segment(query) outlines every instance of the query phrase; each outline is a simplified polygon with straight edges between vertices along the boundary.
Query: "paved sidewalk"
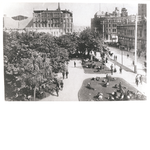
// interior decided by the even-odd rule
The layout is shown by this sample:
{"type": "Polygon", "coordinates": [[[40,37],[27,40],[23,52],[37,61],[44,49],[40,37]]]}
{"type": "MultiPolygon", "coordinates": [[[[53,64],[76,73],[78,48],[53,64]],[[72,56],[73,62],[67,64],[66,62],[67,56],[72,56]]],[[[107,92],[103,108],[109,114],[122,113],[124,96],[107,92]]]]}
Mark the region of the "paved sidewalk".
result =
{"type": "Polygon", "coordinates": [[[60,89],[59,96],[60,97],[55,96],[51,96],[50,94],[50,96],[43,99],[41,100],[44,101],[78,101],[78,92],[81,87],[83,81],[85,77],[84,76],[84,70],[83,70],[81,65],[81,61],[77,60],[76,61],[76,67],[74,67],[74,62],[72,59],[69,63],[68,68],[69,72],[68,79],[65,79],[63,80],[64,84],[64,89],[61,91],[60,89]]]}
{"type": "MultiPolygon", "coordinates": [[[[123,50],[125,51],[121,51],[120,49],[113,47],[109,47],[109,50],[113,52],[114,54],[111,58],[114,62],[114,55],[117,56],[117,62],[121,64],[122,64],[122,60],[123,62],[123,66],[129,69],[129,70],[134,72],[134,68],[133,64],[134,56],[132,52],[127,51],[123,50]],[[129,57],[127,57],[127,54],[129,54],[129,57]]],[[[137,55],[137,73],[140,74],[144,75],[145,76],[146,74],[144,68],[144,63],[145,59],[144,57],[140,57],[140,59],[137,55]]]]}

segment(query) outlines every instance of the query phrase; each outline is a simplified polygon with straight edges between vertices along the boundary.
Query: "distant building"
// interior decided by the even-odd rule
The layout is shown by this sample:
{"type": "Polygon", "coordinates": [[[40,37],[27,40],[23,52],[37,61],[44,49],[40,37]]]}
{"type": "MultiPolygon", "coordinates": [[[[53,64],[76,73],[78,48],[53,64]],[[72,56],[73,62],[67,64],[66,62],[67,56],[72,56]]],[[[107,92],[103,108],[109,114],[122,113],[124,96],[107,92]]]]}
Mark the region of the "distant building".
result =
{"type": "MultiPolygon", "coordinates": [[[[91,30],[97,32],[98,32],[103,35],[104,42],[115,42],[117,43],[121,41],[121,39],[120,39],[123,35],[121,37],[119,33],[121,32],[121,33],[125,31],[119,31],[125,29],[121,26],[127,26],[129,23],[131,25],[135,24],[135,15],[128,15],[127,9],[126,8],[122,8],[120,13],[117,7],[116,7],[114,11],[112,13],[106,12],[107,13],[101,12],[97,12],[91,20],[91,30]]],[[[125,41],[126,40],[122,41],[125,42],[125,41]]]]}
{"type": "Polygon", "coordinates": [[[138,15],[142,17],[143,19],[143,17],[147,17],[147,5],[145,4],[138,4],[138,15]]]}
{"type": "MultiPolygon", "coordinates": [[[[119,41],[120,46],[129,51],[133,51],[134,53],[135,43],[135,22],[129,22],[125,24],[124,23],[120,24],[117,25],[118,43],[119,41]]],[[[147,39],[147,20],[141,20],[143,21],[139,21],[137,27],[137,50],[141,52],[144,51],[146,51],[147,39]]]]}
{"type": "Polygon", "coordinates": [[[62,10],[60,9],[60,5],[58,2],[58,8],[55,10],[47,10],[49,9],[43,10],[34,10],[33,13],[33,17],[28,17],[20,15],[12,17],[10,17],[4,16],[3,21],[3,29],[6,31],[16,31],[23,32],[27,31],[44,32],[49,33],[53,35],[54,36],[59,36],[68,33],[72,33],[73,31],[73,13],[68,10],[62,10]]]}
{"type": "Polygon", "coordinates": [[[114,11],[111,13],[107,12],[105,13],[100,11],[95,14],[94,16],[95,17],[91,19],[91,30],[97,32],[98,32],[103,35],[103,38],[105,42],[118,42],[117,27],[118,23],[125,22],[123,21],[128,21],[129,18],[132,18],[132,16],[128,16],[128,13],[126,8],[122,8],[120,13],[118,8],[116,7],[114,11]]]}
{"type": "MultiPolygon", "coordinates": [[[[127,50],[132,51],[134,52],[135,44],[135,16],[133,16],[125,22],[123,22],[117,25],[118,43],[119,41],[120,46],[127,50]]],[[[146,8],[146,4],[139,4],[138,7],[138,16],[137,33],[137,49],[139,53],[145,53],[147,49],[147,29],[146,8]]]]}
{"type": "Polygon", "coordinates": [[[48,32],[55,36],[59,36],[68,33],[72,33],[73,31],[73,13],[68,10],[62,10],[61,11],[60,6],[58,2],[58,9],[54,10],[47,10],[49,9],[43,10],[34,10],[33,13],[33,26],[31,27],[26,28],[27,30],[31,30],[39,32],[48,32]]]}

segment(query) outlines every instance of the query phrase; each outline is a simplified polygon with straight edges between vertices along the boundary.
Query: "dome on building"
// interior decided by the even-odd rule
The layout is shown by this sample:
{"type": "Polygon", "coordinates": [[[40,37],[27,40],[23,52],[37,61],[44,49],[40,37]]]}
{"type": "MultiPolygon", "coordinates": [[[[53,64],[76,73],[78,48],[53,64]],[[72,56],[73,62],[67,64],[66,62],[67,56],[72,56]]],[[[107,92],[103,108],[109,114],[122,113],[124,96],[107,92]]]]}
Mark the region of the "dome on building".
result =
{"type": "Polygon", "coordinates": [[[104,17],[105,16],[105,12],[103,11],[99,11],[95,13],[95,17],[99,17],[97,18],[104,17]]]}

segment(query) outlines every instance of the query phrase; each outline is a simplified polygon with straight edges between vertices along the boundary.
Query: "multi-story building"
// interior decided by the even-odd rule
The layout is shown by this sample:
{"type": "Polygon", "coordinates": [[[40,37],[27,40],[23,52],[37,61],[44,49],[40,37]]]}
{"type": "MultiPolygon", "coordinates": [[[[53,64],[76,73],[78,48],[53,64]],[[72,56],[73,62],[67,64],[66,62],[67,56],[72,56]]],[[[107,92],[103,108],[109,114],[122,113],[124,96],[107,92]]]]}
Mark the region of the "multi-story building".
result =
{"type": "Polygon", "coordinates": [[[102,12],[98,12],[93,16],[95,17],[91,19],[91,30],[94,31],[98,32],[102,34],[103,34],[103,38],[105,42],[118,42],[117,29],[117,24],[121,22],[125,22],[124,21],[129,19],[126,18],[132,18],[132,16],[128,16],[128,13],[126,8],[122,8],[121,13],[119,13],[119,11],[117,7],[116,7],[114,11],[111,13],[105,12],[107,13],[102,12]]]}
{"type": "Polygon", "coordinates": [[[74,32],[73,31],[73,13],[68,10],[62,10],[61,11],[60,6],[58,2],[58,9],[54,10],[50,10],[46,9],[47,10],[34,10],[33,13],[33,26],[29,28],[26,29],[31,30],[32,30],[40,32],[48,32],[54,35],[55,36],[59,36],[63,34],[70,33],[74,32]]]}
{"type": "Polygon", "coordinates": [[[145,17],[147,17],[147,5],[145,4],[138,4],[138,15],[142,17],[142,19],[145,17]]]}
{"type": "MultiPolygon", "coordinates": [[[[122,46],[126,49],[131,51],[133,50],[134,52],[135,40],[135,16],[133,16],[133,17],[129,19],[125,22],[123,22],[117,25],[118,43],[119,41],[120,46],[122,46]]],[[[139,4],[139,6],[138,8],[142,9],[137,11],[141,13],[138,14],[140,14],[139,17],[140,19],[138,20],[137,27],[137,46],[138,52],[141,52],[146,51],[147,39],[147,21],[145,17],[143,16],[146,16],[146,12],[144,13],[143,14],[144,10],[142,8],[143,5],[145,9],[147,7],[143,4],[139,4]]]]}

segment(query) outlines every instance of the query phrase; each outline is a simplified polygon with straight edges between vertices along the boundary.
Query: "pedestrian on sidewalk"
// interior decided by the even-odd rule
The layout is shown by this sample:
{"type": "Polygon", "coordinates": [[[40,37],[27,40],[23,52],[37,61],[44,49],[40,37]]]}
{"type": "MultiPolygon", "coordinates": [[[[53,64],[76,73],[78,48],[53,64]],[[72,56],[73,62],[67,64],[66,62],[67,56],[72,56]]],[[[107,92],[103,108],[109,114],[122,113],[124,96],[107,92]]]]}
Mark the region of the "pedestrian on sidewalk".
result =
{"type": "Polygon", "coordinates": [[[113,65],[112,63],[110,67],[111,69],[111,75],[113,75],[113,65]]]}
{"type": "Polygon", "coordinates": [[[118,72],[117,71],[115,66],[114,69],[114,73],[118,72]]]}
{"type": "Polygon", "coordinates": [[[133,61],[133,67],[134,65],[134,59],[133,61]]]}
{"type": "Polygon", "coordinates": [[[127,54],[127,59],[129,56],[129,54],[127,54]]]}
{"type": "Polygon", "coordinates": [[[117,55],[116,57],[116,62],[117,60],[117,55]]]}
{"type": "Polygon", "coordinates": [[[57,88],[58,86],[58,90],[60,88],[59,85],[60,87],[59,82],[57,78],[54,78],[54,82],[56,85],[57,88]]]}
{"type": "Polygon", "coordinates": [[[135,80],[137,87],[139,83],[139,79],[138,74],[135,79],[135,80]]]}
{"type": "Polygon", "coordinates": [[[120,65],[120,69],[118,70],[120,70],[120,74],[122,74],[122,67],[120,65]]]}
{"type": "Polygon", "coordinates": [[[106,63],[108,63],[108,58],[106,56],[106,63]]]}
{"type": "Polygon", "coordinates": [[[66,78],[68,78],[68,75],[69,73],[67,69],[66,74],[66,78]]]}
{"type": "Polygon", "coordinates": [[[65,71],[62,71],[63,80],[65,77],[65,71]]]}
{"type": "Polygon", "coordinates": [[[76,67],[76,62],[74,60],[74,67],[76,67]]]}
{"type": "Polygon", "coordinates": [[[63,90],[63,86],[64,86],[63,80],[62,79],[60,83],[61,89],[62,90],[63,90]]]}
{"type": "Polygon", "coordinates": [[[143,76],[141,74],[139,78],[141,85],[143,81],[143,76]]]}
{"type": "Polygon", "coordinates": [[[113,75],[113,69],[111,69],[111,75],[113,75]]]}
{"type": "Polygon", "coordinates": [[[58,98],[59,95],[59,88],[56,86],[55,90],[58,98]]]}

